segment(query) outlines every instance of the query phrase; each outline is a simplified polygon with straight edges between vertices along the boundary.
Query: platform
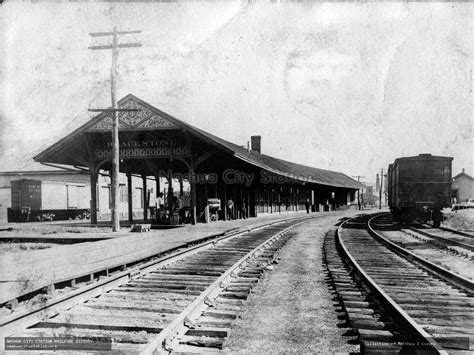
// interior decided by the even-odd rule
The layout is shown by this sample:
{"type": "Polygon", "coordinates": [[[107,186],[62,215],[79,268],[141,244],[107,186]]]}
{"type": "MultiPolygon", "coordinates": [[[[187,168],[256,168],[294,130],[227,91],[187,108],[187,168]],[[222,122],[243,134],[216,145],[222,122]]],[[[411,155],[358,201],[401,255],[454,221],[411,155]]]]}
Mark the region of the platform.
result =
{"type": "MultiPolygon", "coordinates": [[[[222,234],[255,226],[270,222],[298,216],[305,216],[305,211],[276,214],[261,215],[257,218],[251,218],[243,220],[219,221],[207,224],[187,225],[180,228],[165,230],[154,230],[144,233],[133,233],[124,228],[119,232],[113,234],[115,238],[104,240],[67,245],[59,245],[47,249],[33,250],[1,255],[0,268],[0,303],[2,303],[39,288],[65,280],[102,270],[113,265],[127,264],[134,260],[161,253],[179,246],[187,242],[210,236],[222,234]]],[[[311,213],[315,216],[325,214],[324,213],[311,213]]]]}
{"type": "Polygon", "coordinates": [[[73,244],[115,238],[123,235],[123,232],[127,232],[134,224],[151,224],[151,229],[165,230],[185,227],[185,224],[175,225],[167,225],[155,224],[149,220],[137,220],[133,222],[125,221],[120,222],[121,228],[121,232],[117,233],[111,233],[111,221],[99,221],[96,225],[92,225],[90,221],[74,220],[71,221],[33,222],[15,223],[17,222],[0,224],[0,243],[42,243],[65,244],[73,244]]]}

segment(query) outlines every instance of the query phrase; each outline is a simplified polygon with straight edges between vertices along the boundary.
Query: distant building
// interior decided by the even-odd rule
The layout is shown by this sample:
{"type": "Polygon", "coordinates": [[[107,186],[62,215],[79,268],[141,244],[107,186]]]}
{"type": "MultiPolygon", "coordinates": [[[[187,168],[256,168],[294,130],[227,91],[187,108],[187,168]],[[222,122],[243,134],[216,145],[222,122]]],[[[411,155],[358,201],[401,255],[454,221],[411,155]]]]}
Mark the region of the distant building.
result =
{"type": "MultiPolygon", "coordinates": [[[[64,183],[64,189],[67,189],[67,184],[74,185],[74,188],[83,187],[88,190],[90,185],[88,173],[83,171],[70,169],[62,169],[49,167],[36,163],[31,162],[30,164],[26,164],[22,169],[0,172],[0,222],[7,222],[7,209],[12,207],[12,197],[11,182],[24,179],[64,183]]],[[[54,193],[58,193],[57,189],[54,193]]]]}
{"type": "Polygon", "coordinates": [[[469,200],[474,198],[474,178],[469,175],[465,173],[465,169],[463,168],[461,173],[453,177],[452,190],[452,197],[456,199],[456,202],[465,202],[469,200]]]}
{"type": "Polygon", "coordinates": [[[374,186],[371,186],[367,185],[366,187],[365,185],[365,190],[363,194],[363,202],[362,202],[364,206],[369,205],[375,205],[377,200],[375,195],[374,194],[374,186]]]}
{"type": "MultiPolygon", "coordinates": [[[[12,193],[12,183],[18,185],[20,180],[27,180],[41,185],[39,199],[41,206],[41,210],[54,213],[57,219],[63,219],[67,218],[68,211],[90,209],[91,193],[89,171],[71,168],[67,168],[46,166],[29,160],[26,164],[19,164],[10,171],[0,172],[0,223],[11,222],[15,220],[14,215],[9,210],[19,204],[23,207],[30,204],[25,202],[30,196],[18,196],[23,192],[32,195],[35,191],[23,191],[17,188],[12,193]]],[[[97,183],[99,220],[110,220],[111,195],[110,190],[110,178],[102,174],[97,183]]],[[[138,218],[143,217],[144,199],[142,178],[133,176],[132,200],[133,204],[133,217],[138,218]]],[[[128,199],[127,181],[124,174],[119,174],[119,213],[121,218],[128,218],[128,213],[127,203],[128,199]]],[[[151,188],[146,189],[153,197],[154,186],[154,180],[150,182],[151,188]]]]}

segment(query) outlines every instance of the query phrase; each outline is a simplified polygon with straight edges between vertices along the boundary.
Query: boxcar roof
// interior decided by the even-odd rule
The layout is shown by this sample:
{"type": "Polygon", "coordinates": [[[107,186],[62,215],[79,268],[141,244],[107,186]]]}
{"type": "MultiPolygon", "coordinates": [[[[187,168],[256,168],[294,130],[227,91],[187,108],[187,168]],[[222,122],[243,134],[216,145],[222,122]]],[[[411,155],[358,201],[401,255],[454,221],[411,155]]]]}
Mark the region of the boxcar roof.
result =
{"type": "Polygon", "coordinates": [[[397,158],[394,162],[393,164],[396,164],[397,162],[404,161],[426,161],[445,160],[453,160],[453,157],[438,156],[434,156],[430,154],[420,154],[417,156],[405,157],[397,158]]]}

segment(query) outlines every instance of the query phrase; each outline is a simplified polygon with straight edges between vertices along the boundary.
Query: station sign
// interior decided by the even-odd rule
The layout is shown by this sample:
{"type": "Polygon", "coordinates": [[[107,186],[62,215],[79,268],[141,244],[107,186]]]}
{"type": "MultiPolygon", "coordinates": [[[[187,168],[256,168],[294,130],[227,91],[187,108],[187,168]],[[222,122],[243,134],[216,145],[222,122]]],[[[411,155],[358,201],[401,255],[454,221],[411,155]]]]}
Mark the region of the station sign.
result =
{"type": "MultiPolygon", "coordinates": [[[[124,140],[119,142],[119,155],[122,159],[145,158],[159,157],[180,156],[190,156],[190,150],[184,139],[180,137],[168,137],[170,138],[165,138],[142,140],[124,140]]],[[[108,158],[112,158],[112,142],[95,142],[94,147],[95,157],[99,159],[108,158]]]]}

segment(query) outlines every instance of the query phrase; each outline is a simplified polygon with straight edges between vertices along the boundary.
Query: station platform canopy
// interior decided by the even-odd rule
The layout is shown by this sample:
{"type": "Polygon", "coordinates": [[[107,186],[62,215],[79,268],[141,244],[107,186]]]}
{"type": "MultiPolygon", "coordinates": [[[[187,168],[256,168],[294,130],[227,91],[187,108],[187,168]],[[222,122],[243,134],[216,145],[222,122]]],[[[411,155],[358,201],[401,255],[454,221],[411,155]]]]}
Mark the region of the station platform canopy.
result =
{"type": "MultiPolygon", "coordinates": [[[[137,112],[119,112],[119,127],[121,171],[154,176],[158,164],[162,170],[172,167],[173,171],[186,173],[191,168],[208,171],[223,168],[222,162],[230,168],[236,165],[228,160],[229,156],[253,166],[283,177],[297,181],[358,190],[362,186],[359,182],[340,172],[325,170],[294,163],[266,155],[230,142],[195,127],[156,108],[130,94],[118,102],[119,108],[138,109],[137,112]],[[168,160],[155,164],[153,160],[168,160]]],[[[99,164],[105,170],[110,170],[112,113],[101,113],[33,158],[36,162],[87,167],[99,164]]]]}
{"type": "MultiPolygon", "coordinates": [[[[169,202],[174,198],[171,180],[179,180],[181,196],[184,180],[190,183],[190,206],[195,224],[197,211],[201,211],[210,197],[222,200],[247,201],[252,216],[274,210],[275,206],[298,209],[310,203],[314,211],[317,206],[328,209],[330,200],[334,207],[345,205],[353,199],[354,191],[362,187],[360,183],[340,172],[325,170],[294,163],[263,154],[260,150],[260,136],[252,136],[252,147],[244,147],[230,142],[191,125],[156,108],[133,95],[129,94],[118,102],[119,108],[128,110],[118,112],[120,172],[127,175],[130,189],[132,175],[142,175],[145,194],[147,177],[154,177],[157,184],[156,191],[161,191],[160,181],[164,176],[169,182],[169,202]]],[[[88,170],[91,181],[91,221],[96,222],[97,194],[97,176],[100,171],[112,171],[112,133],[113,115],[106,111],[99,114],[83,125],[34,157],[35,162],[52,165],[66,165],[88,170]]],[[[129,220],[132,213],[131,189],[129,190],[129,220]]],[[[147,214],[144,206],[145,220],[147,214]]]]}

